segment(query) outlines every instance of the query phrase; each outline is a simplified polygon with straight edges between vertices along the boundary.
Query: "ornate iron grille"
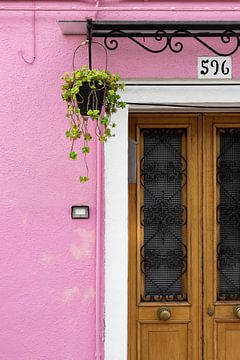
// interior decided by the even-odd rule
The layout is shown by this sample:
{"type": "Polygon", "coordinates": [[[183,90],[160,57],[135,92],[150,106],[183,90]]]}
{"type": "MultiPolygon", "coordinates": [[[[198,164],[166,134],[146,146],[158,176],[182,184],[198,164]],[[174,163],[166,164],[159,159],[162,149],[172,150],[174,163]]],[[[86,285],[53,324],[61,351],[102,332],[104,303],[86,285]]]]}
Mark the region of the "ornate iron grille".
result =
{"type": "Polygon", "coordinates": [[[219,274],[218,300],[240,300],[240,129],[219,129],[218,133],[220,137],[220,154],[217,160],[217,181],[220,187],[220,203],[217,207],[217,221],[220,225],[219,241],[217,251],[217,266],[219,274]]]}
{"type": "Polygon", "coordinates": [[[142,129],[142,133],[144,145],[144,155],[140,163],[140,182],[143,188],[143,205],[141,208],[141,225],[144,229],[144,241],[141,250],[141,268],[144,278],[144,290],[142,296],[142,301],[182,301],[188,299],[183,284],[183,275],[187,270],[187,248],[183,241],[183,228],[187,222],[187,210],[186,206],[182,204],[183,194],[183,189],[186,185],[187,181],[187,161],[182,155],[182,139],[185,129],[142,129]]]}

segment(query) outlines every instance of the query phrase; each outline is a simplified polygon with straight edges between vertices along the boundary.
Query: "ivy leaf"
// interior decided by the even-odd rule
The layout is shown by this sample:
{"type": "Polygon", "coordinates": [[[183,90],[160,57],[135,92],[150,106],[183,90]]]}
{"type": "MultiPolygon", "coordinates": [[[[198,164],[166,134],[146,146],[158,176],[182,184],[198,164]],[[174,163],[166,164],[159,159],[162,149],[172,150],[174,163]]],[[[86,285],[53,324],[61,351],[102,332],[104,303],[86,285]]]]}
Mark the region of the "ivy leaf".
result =
{"type": "Polygon", "coordinates": [[[82,134],[82,132],[75,126],[73,126],[70,132],[70,137],[74,139],[80,138],[82,134]]]}
{"type": "Polygon", "coordinates": [[[123,109],[124,108],[126,107],[126,102],[119,102],[119,107],[123,109]]]}
{"type": "Polygon", "coordinates": [[[82,149],[82,153],[86,154],[90,152],[90,148],[88,146],[84,146],[82,149]]]}
{"type": "Polygon", "coordinates": [[[66,138],[70,138],[70,131],[68,129],[65,134],[66,136],[66,138]]]}
{"type": "Polygon", "coordinates": [[[69,157],[74,160],[76,160],[77,156],[77,153],[73,151],[72,150],[69,154],[69,157]]]}
{"type": "Polygon", "coordinates": [[[80,176],[80,182],[83,183],[87,182],[89,179],[87,176],[80,176]]]}
{"type": "Polygon", "coordinates": [[[99,141],[104,142],[108,141],[107,140],[107,138],[105,134],[101,134],[99,137],[99,141]]]}
{"type": "Polygon", "coordinates": [[[107,137],[111,137],[111,130],[108,128],[105,129],[105,134],[107,137]]]}
{"type": "Polygon", "coordinates": [[[106,126],[108,124],[109,120],[107,117],[103,117],[101,120],[101,123],[106,126]]]}
{"type": "Polygon", "coordinates": [[[86,133],[84,136],[84,138],[86,141],[90,141],[92,138],[92,137],[90,133],[86,133]]]}

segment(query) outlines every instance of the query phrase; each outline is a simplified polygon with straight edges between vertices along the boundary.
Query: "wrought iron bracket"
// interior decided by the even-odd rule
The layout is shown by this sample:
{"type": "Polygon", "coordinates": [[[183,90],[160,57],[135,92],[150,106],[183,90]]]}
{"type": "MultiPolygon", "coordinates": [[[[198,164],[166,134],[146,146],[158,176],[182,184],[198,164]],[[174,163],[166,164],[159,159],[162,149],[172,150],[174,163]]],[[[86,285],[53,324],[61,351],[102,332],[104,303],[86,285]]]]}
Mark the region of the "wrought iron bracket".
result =
{"type": "Polygon", "coordinates": [[[104,38],[104,44],[106,48],[111,51],[117,50],[119,46],[119,39],[122,38],[128,39],[148,52],[157,54],[162,53],[167,50],[177,54],[184,50],[184,40],[191,38],[209,50],[214,54],[220,56],[230,56],[236,53],[240,46],[240,22],[218,22],[214,21],[196,22],[187,21],[183,22],[173,21],[174,22],[144,21],[94,21],[88,18],[87,23],[87,35],[89,42],[89,63],[92,64],[91,53],[91,42],[92,38],[104,38]],[[158,46],[152,47],[145,42],[146,38],[153,38],[158,46]],[[210,38],[219,39],[219,46],[214,42],[209,41],[210,38]]]}

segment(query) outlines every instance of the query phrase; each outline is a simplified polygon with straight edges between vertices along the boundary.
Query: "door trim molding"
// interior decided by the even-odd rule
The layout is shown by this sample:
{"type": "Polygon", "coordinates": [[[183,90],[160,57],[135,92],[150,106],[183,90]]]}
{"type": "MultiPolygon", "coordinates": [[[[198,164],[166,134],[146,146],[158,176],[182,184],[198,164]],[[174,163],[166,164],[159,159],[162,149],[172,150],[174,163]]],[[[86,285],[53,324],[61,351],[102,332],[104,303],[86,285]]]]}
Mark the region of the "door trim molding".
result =
{"type": "MultiPolygon", "coordinates": [[[[116,138],[108,141],[105,145],[105,360],[127,360],[127,334],[128,312],[127,300],[128,290],[128,173],[127,169],[128,165],[128,112],[144,112],[148,111],[161,112],[213,112],[208,106],[240,106],[240,85],[232,87],[226,86],[217,87],[205,86],[202,85],[198,87],[198,81],[193,81],[196,86],[190,87],[184,86],[184,81],[178,81],[183,86],[161,87],[162,86],[152,87],[142,86],[126,87],[124,94],[124,100],[127,102],[135,102],[140,103],[153,102],[202,105],[207,109],[197,109],[194,111],[191,109],[174,109],[167,107],[161,108],[157,107],[131,106],[119,111],[114,117],[117,124],[116,132],[116,138]]],[[[230,109],[214,109],[214,112],[232,112],[230,109]]],[[[145,85],[148,82],[144,80],[145,85]]],[[[135,79],[134,83],[138,83],[135,79]]]]}

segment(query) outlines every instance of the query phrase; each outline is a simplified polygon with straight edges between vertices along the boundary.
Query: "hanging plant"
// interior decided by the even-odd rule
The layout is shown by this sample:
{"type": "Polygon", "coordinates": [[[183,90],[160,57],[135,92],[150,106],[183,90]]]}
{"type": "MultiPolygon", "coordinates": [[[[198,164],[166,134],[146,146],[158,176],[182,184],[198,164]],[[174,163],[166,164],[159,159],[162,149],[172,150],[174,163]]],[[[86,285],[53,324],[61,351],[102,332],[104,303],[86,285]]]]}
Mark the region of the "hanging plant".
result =
{"type": "Polygon", "coordinates": [[[85,182],[89,180],[89,174],[87,162],[87,155],[91,152],[90,147],[91,140],[95,137],[102,142],[106,142],[107,139],[114,136],[113,131],[116,125],[111,119],[111,115],[116,112],[119,108],[123,108],[127,105],[122,101],[118,91],[124,89],[124,83],[120,81],[120,76],[116,74],[112,74],[106,70],[101,71],[94,69],[90,70],[84,65],[81,69],[75,70],[71,73],[66,73],[62,78],[65,82],[62,86],[62,98],[67,104],[67,111],[66,116],[69,121],[69,126],[65,136],[71,141],[71,149],[69,155],[71,159],[76,160],[79,154],[83,155],[85,164],[85,174],[80,176],[80,182],[85,182]],[[94,132],[91,132],[89,128],[89,122],[94,122],[94,132]]]}

